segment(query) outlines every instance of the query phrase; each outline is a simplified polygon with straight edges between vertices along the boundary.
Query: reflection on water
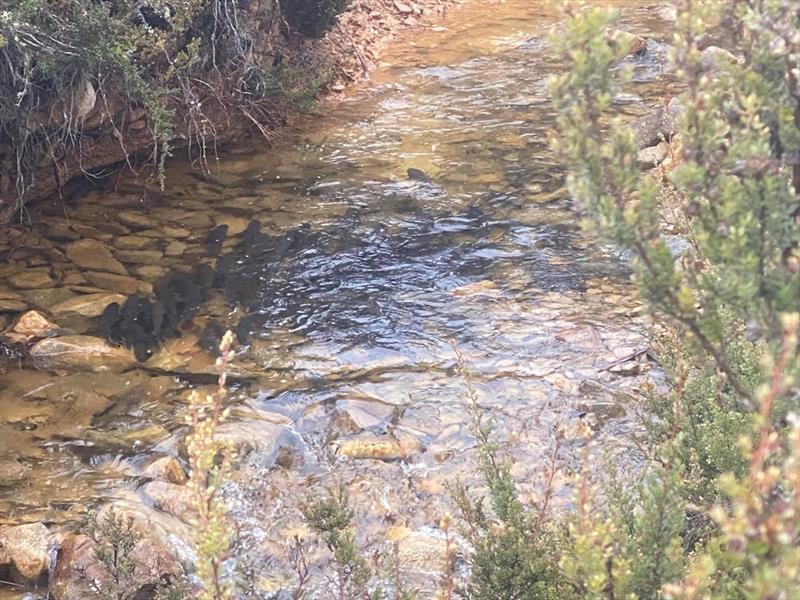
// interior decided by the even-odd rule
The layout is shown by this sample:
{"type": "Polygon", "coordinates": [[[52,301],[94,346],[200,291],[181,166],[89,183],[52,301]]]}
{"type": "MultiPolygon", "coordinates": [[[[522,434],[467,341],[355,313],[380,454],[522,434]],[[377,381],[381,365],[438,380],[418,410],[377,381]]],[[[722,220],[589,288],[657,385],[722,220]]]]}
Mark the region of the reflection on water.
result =
{"type": "MultiPolygon", "coordinates": [[[[633,425],[628,390],[640,382],[600,370],[645,344],[625,268],[582,231],[564,186],[564,173],[547,147],[554,120],[547,96],[547,78],[562,67],[552,60],[547,34],[556,17],[549,3],[511,0],[499,4],[473,3],[452,16],[446,31],[427,31],[394,46],[387,56],[392,61],[342,101],[296,120],[297,143],[270,150],[255,138],[223,152],[206,176],[177,160],[168,166],[168,191],[151,190],[145,201],[135,182],[111,182],[72,207],[51,202],[33,213],[34,229],[11,240],[20,246],[0,269],[0,300],[43,310],[67,333],[97,333],[99,310],[59,310],[77,296],[107,292],[148,297],[165,277],[206,264],[228,275],[176,338],[165,342],[147,362],[123,373],[45,373],[8,360],[0,384],[0,513],[6,521],[39,519],[68,523],[102,498],[137,489],[147,464],[160,455],[178,453],[187,387],[207,385],[212,379],[214,358],[206,350],[221,330],[237,326],[253,333],[238,358],[232,434],[258,441],[279,428],[283,437],[242,465],[228,494],[242,529],[240,544],[264,560],[281,562],[280,535],[297,520],[296,501],[336,480],[349,484],[367,534],[395,522],[412,528],[433,524],[450,502],[443,483],[456,475],[476,483],[474,445],[453,346],[460,349],[483,410],[495,416],[497,434],[517,461],[513,474],[533,490],[537,472],[552,449],[556,426],[571,430],[588,411],[604,445],[613,451],[633,425]],[[68,248],[78,239],[99,240],[124,268],[111,275],[105,266],[75,260],[68,248]],[[390,441],[377,460],[365,458],[358,441],[390,441]],[[269,243],[259,246],[246,232],[255,218],[269,243]],[[210,240],[208,234],[224,224],[226,236],[210,240]]],[[[620,108],[634,115],[659,101],[664,89],[656,41],[635,67],[636,78],[620,108]]],[[[625,27],[656,39],[666,28],[646,6],[625,11],[625,27]]],[[[573,467],[578,439],[565,444],[561,461],[573,467]]]]}

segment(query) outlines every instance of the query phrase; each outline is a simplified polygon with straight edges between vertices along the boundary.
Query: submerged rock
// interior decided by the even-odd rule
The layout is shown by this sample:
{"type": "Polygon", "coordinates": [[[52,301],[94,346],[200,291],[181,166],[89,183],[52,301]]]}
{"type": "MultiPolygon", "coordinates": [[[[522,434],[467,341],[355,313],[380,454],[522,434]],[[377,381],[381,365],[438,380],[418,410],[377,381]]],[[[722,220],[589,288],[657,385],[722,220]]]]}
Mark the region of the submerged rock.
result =
{"type": "Polygon", "coordinates": [[[143,475],[152,479],[181,485],[185,483],[188,478],[183,468],[178,460],[169,456],[162,456],[151,463],[144,469],[143,475]]]}
{"type": "Polygon", "coordinates": [[[68,244],[65,249],[68,258],[79,267],[89,270],[96,271],[100,271],[122,275],[127,275],[127,271],[123,264],[116,259],[107,245],[99,241],[92,239],[83,239],[68,244]]]}
{"type": "Polygon", "coordinates": [[[53,279],[50,274],[49,269],[29,269],[12,275],[8,277],[8,282],[13,286],[19,289],[39,289],[52,287],[53,283],[53,279]]]}
{"type": "Polygon", "coordinates": [[[28,308],[28,304],[20,294],[6,290],[0,290],[0,312],[22,312],[28,308]]]}
{"type": "Polygon", "coordinates": [[[38,311],[29,311],[21,316],[10,330],[6,332],[3,336],[7,341],[18,343],[27,343],[37,338],[43,338],[55,335],[61,330],[56,324],[51,322],[38,311]]]}
{"type": "Polygon", "coordinates": [[[102,314],[106,307],[110,304],[115,302],[122,303],[125,299],[124,295],[112,293],[92,293],[79,296],[73,299],[58,303],[49,309],[55,315],[70,313],[78,314],[87,317],[96,317],[102,314]]]}
{"type": "Polygon", "coordinates": [[[171,515],[190,525],[196,523],[199,515],[195,506],[192,490],[186,486],[159,480],[149,482],[140,488],[141,493],[154,507],[171,515]]]}
{"type": "Polygon", "coordinates": [[[163,546],[152,539],[144,538],[137,543],[129,557],[134,565],[132,573],[122,576],[122,581],[118,582],[114,581],[109,570],[97,557],[97,544],[90,538],[84,535],[70,535],[64,541],[59,552],[57,565],[50,590],[51,597],[57,600],[82,600],[99,597],[115,597],[124,590],[126,598],[150,597],[156,586],[166,584],[182,575],[183,569],[173,554],[163,546]]]}
{"type": "Polygon", "coordinates": [[[127,275],[123,275],[98,271],[89,271],[84,274],[85,278],[94,285],[99,288],[126,295],[131,295],[141,291],[142,284],[137,280],[127,275]]]}
{"type": "Polygon", "coordinates": [[[136,359],[132,353],[125,349],[112,346],[100,338],[82,335],[72,335],[55,338],[44,339],[34,345],[30,350],[30,354],[36,367],[43,370],[76,370],[100,372],[105,371],[119,372],[129,369],[136,365],[136,359]]]}
{"type": "Polygon", "coordinates": [[[22,525],[0,527],[0,552],[4,553],[13,567],[13,573],[21,582],[35,584],[42,575],[47,572],[50,566],[50,551],[52,543],[52,538],[47,528],[41,522],[22,525]]]}

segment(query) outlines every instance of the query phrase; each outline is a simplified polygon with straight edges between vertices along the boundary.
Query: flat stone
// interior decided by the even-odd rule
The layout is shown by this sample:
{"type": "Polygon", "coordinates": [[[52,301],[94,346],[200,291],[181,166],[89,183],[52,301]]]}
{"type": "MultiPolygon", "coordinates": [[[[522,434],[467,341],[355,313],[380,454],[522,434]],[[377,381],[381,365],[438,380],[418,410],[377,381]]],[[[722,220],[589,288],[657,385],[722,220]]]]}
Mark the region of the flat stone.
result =
{"type": "Polygon", "coordinates": [[[107,245],[96,240],[88,239],[84,239],[69,243],[66,247],[66,253],[68,258],[79,267],[87,270],[108,272],[120,275],[127,275],[127,269],[113,255],[107,245]]]}
{"type": "Polygon", "coordinates": [[[8,282],[13,286],[19,289],[40,289],[52,287],[54,282],[50,274],[49,269],[29,269],[15,274],[8,277],[8,282]]]}
{"type": "Polygon", "coordinates": [[[124,263],[143,264],[151,264],[158,263],[163,256],[163,253],[157,250],[119,250],[114,253],[117,259],[124,263]]]}
{"type": "Polygon", "coordinates": [[[102,314],[102,313],[108,305],[115,302],[121,304],[125,302],[126,298],[124,295],[112,293],[94,293],[79,296],[73,299],[62,302],[50,307],[50,311],[55,315],[69,313],[73,313],[88,317],[96,317],[102,314]]]}
{"type": "Polygon", "coordinates": [[[149,281],[154,281],[163,276],[168,271],[164,268],[156,265],[143,265],[135,268],[135,274],[149,281]]]}
{"type": "Polygon", "coordinates": [[[83,285],[87,283],[85,278],[78,271],[74,271],[65,275],[62,280],[63,284],[68,286],[73,285],[83,285]]]}
{"type": "Polygon", "coordinates": [[[50,548],[52,541],[49,531],[41,522],[22,525],[0,527],[0,546],[12,563],[15,571],[24,582],[31,583],[36,583],[41,575],[48,571],[50,564],[50,548]]]}
{"type": "Polygon", "coordinates": [[[119,237],[114,240],[114,246],[121,250],[142,250],[150,247],[153,243],[153,239],[148,237],[137,235],[128,235],[119,237]]]}
{"type": "Polygon", "coordinates": [[[154,228],[159,226],[158,222],[152,218],[139,212],[131,211],[121,211],[116,214],[116,218],[121,224],[136,228],[154,228]]]}
{"type": "Polygon", "coordinates": [[[174,241],[168,244],[163,253],[167,256],[179,256],[183,254],[187,248],[187,246],[184,242],[174,241]]]}
{"type": "Polygon", "coordinates": [[[89,282],[95,286],[102,289],[126,295],[130,295],[138,292],[140,287],[140,282],[132,277],[127,276],[101,272],[86,272],[84,275],[89,282]]]}
{"type": "Polygon", "coordinates": [[[6,299],[0,298],[0,313],[12,313],[25,311],[29,308],[28,304],[21,300],[6,299]]]}
{"type": "Polygon", "coordinates": [[[183,239],[188,238],[191,234],[190,230],[182,227],[170,226],[162,226],[160,230],[164,237],[179,239],[183,239]]]}
{"type": "Polygon", "coordinates": [[[115,236],[110,233],[101,231],[91,226],[80,224],[74,224],[73,229],[83,238],[89,238],[105,242],[109,242],[113,240],[115,236]]]}
{"type": "Polygon", "coordinates": [[[108,371],[115,372],[124,371],[131,368],[138,363],[130,350],[118,347],[113,347],[104,340],[96,337],[80,335],[73,335],[41,340],[30,349],[30,354],[34,364],[38,368],[44,370],[71,370],[101,372],[108,371]]]}
{"type": "Polygon", "coordinates": [[[659,144],[639,150],[637,154],[637,160],[642,168],[651,168],[658,165],[666,158],[670,145],[665,141],[659,142],[659,144]]]}

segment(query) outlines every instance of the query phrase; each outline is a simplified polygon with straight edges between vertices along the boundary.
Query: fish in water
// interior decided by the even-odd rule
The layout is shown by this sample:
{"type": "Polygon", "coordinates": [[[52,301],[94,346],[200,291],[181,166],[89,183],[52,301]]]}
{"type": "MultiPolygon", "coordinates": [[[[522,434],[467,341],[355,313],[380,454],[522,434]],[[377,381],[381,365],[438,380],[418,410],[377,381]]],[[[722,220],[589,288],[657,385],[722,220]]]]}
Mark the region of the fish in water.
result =
{"type": "Polygon", "coordinates": [[[210,256],[218,256],[221,250],[223,243],[227,239],[228,229],[228,224],[221,224],[212,229],[206,236],[203,242],[210,256]]]}
{"type": "Polygon", "coordinates": [[[409,179],[422,182],[431,182],[430,177],[423,171],[419,169],[411,167],[407,169],[407,175],[409,179]]]}

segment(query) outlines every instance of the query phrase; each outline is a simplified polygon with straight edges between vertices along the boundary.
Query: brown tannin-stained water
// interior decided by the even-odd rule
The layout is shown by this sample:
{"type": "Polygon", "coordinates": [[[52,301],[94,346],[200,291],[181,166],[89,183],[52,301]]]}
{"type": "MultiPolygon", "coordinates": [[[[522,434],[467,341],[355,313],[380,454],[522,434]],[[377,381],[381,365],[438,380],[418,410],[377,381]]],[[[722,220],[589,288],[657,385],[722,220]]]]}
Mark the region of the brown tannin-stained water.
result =
{"type": "MultiPolygon", "coordinates": [[[[536,494],[560,431],[558,503],[568,505],[571,493],[563,478],[580,463],[580,422],[589,421],[599,437],[596,448],[619,454],[635,425],[635,392],[642,377],[602,369],[646,346],[643,320],[623,260],[579,229],[580,218],[565,189],[564,173],[547,144],[554,127],[547,79],[560,70],[546,36],[558,19],[557,1],[509,0],[501,3],[473,2],[452,13],[442,28],[409,34],[385,53],[387,63],[345,97],[295,121],[296,139],[271,149],[255,138],[223,150],[206,175],[177,159],[167,165],[167,191],[151,190],[146,203],[139,187],[128,181],[90,192],[74,206],[51,202],[32,209],[32,229],[0,243],[0,324],[8,328],[22,308],[37,309],[60,328],[56,335],[103,336],[97,317],[108,303],[139,293],[148,298],[163,278],[206,263],[224,274],[188,321],[143,364],[123,357],[120,368],[107,370],[85,348],[43,358],[47,371],[9,356],[0,375],[0,524],[34,521],[73,527],[92,508],[110,500],[146,512],[156,525],[180,537],[182,526],[149,482],[148,465],[160,457],[180,455],[189,388],[214,384],[214,342],[225,328],[236,327],[242,338],[229,401],[234,416],[224,429],[243,454],[225,494],[238,530],[234,555],[258,564],[258,585],[267,590],[291,585],[286,543],[301,527],[299,503],[337,483],[348,486],[362,541],[381,540],[400,528],[434,550],[442,539],[436,523],[453,506],[446,484],[459,478],[479,490],[478,457],[469,413],[470,401],[454,349],[458,347],[481,413],[494,420],[496,438],[515,461],[512,471],[525,495],[536,494]],[[225,239],[208,234],[227,224],[225,239]]],[[[621,28],[651,39],[645,58],[630,59],[635,82],[617,99],[620,110],[636,115],[661,102],[664,91],[660,43],[673,24],[658,18],[657,6],[626,2],[621,28]]],[[[432,591],[437,563],[411,549],[408,569],[422,592],[432,591]]]]}

